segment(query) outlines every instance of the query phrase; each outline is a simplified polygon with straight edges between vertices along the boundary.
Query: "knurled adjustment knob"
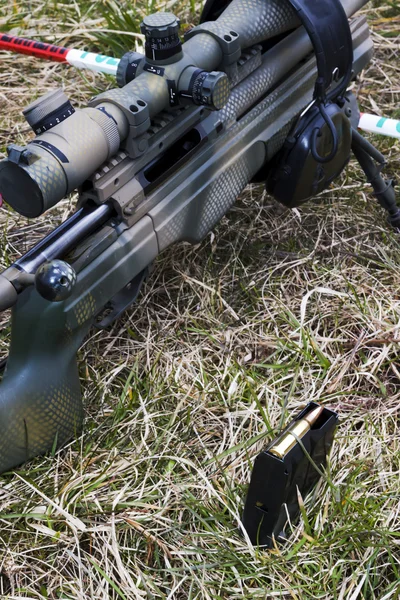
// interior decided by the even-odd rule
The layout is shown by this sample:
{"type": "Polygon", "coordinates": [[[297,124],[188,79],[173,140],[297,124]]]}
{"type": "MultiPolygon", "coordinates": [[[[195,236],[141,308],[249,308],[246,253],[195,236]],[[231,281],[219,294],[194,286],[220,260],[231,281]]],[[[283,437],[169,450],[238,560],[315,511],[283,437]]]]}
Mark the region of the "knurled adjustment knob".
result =
{"type": "Polygon", "coordinates": [[[144,55],[136,52],[131,51],[124,54],[121,58],[118,65],[116,77],[116,80],[119,87],[123,87],[127,84],[131,82],[136,77],[139,66],[145,58],[144,55]]]}
{"type": "Polygon", "coordinates": [[[49,92],[32,103],[23,111],[25,118],[33,130],[38,135],[49,130],[72,115],[75,111],[70,101],[62,89],[57,89],[49,92]]]}
{"type": "Polygon", "coordinates": [[[230,94],[230,84],[228,76],[225,73],[213,71],[212,72],[200,71],[192,80],[190,92],[195,105],[203,105],[212,110],[221,110],[226,104],[230,94]]]}
{"type": "Polygon", "coordinates": [[[142,34],[145,34],[145,55],[150,63],[165,64],[175,62],[181,58],[182,54],[182,47],[179,35],[180,21],[173,13],[165,12],[158,12],[153,14],[146,16],[140,26],[142,34]]]}

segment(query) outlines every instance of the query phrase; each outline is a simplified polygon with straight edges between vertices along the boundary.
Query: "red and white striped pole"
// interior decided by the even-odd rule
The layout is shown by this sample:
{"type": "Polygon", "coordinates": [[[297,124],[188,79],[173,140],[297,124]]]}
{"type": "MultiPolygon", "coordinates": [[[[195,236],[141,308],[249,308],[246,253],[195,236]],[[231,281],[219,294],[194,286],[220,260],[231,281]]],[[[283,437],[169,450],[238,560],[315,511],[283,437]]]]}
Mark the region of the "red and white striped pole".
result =
{"type": "Polygon", "coordinates": [[[29,39],[13,36],[6,34],[0,34],[0,50],[7,50],[13,52],[20,53],[52,61],[69,64],[80,69],[88,69],[93,71],[116,75],[119,59],[99,54],[93,53],[71,48],[66,48],[29,39]]]}

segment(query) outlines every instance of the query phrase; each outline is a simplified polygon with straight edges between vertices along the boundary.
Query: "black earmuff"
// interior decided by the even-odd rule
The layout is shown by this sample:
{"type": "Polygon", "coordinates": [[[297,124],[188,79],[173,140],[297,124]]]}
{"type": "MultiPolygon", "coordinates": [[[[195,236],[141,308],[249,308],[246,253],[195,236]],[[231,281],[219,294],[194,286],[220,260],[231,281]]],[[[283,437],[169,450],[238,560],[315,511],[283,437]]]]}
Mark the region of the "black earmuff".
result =
{"type": "Polygon", "coordinates": [[[318,74],[314,90],[313,103],[303,116],[298,120],[288,137],[282,149],[268,165],[267,188],[270,194],[287,206],[294,207],[322,191],[339,175],[349,161],[351,149],[351,123],[348,117],[349,109],[345,94],[352,77],[353,51],[351,32],[347,17],[340,0],[290,0],[311,39],[316,55],[318,74]]]}

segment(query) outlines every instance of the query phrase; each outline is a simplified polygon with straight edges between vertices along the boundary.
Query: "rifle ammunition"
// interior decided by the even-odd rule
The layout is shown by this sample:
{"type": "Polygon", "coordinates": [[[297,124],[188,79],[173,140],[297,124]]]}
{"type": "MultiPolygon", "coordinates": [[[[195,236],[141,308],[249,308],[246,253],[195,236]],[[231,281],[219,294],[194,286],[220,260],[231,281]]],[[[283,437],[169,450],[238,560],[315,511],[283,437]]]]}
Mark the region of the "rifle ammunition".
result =
{"type": "Polygon", "coordinates": [[[327,456],[332,445],[334,433],[338,420],[337,414],[325,407],[321,407],[312,402],[295,417],[276,440],[274,440],[256,457],[244,509],[242,521],[252,543],[258,546],[272,547],[275,543],[287,539],[287,522],[294,524],[300,513],[298,494],[305,498],[319,480],[327,462],[327,456]]]}
{"type": "Polygon", "coordinates": [[[273,447],[269,449],[269,453],[274,455],[281,459],[294,447],[298,439],[301,439],[311,428],[316,422],[323,411],[323,407],[319,406],[306,415],[300,420],[295,422],[288,431],[284,433],[282,437],[278,438],[277,442],[273,447]]]}

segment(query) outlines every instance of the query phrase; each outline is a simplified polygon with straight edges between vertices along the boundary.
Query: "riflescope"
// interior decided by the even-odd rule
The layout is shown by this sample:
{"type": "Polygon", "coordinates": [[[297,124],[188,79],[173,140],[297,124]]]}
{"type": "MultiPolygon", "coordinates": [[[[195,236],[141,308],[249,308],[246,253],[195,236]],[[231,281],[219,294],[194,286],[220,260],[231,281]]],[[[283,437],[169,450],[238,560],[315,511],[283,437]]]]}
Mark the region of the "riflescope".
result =
{"type": "Polygon", "coordinates": [[[37,136],[25,147],[11,145],[8,149],[8,158],[0,163],[0,191],[5,201],[19,213],[28,217],[36,217],[59,202],[65,195],[80,186],[122,147],[132,159],[138,158],[148,150],[152,119],[164,110],[174,114],[183,108],[219,110],[225,106],[230,94],[230,73],[240,58],[242,49],[258,43],[263,39],[284,33],[297,26],[299,22],[295,12],[288,2],[282,7],[280,0],[256,0],[251,20],[257,25],[249,27],[237,1],[233,0],[218,20],[202,24],[187,33],[182,45],[179,36],[179,20],[171,13],[161,12],[146,17],[140,27],[145,39],[145,54],[128,53],[122,58],[117,79],[121,87],[104,92],[91,100],[88,108],[75,109],[62,90],[51,91],[26,108],[24,115],[37,136]],[[275,4],[280,6],[276,18],[271,18],[275,4]]]}

